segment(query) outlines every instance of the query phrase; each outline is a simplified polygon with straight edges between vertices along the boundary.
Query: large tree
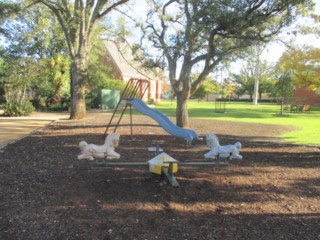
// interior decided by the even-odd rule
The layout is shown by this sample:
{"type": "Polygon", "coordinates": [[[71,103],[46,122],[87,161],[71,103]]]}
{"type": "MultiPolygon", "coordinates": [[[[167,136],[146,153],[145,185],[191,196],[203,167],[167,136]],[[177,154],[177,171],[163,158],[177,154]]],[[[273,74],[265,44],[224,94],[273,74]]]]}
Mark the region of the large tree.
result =
{"type": "Polygon", "coordinates": [[[307,86],[311,90],[315,91],[320,89],[320,48],[304,47],[300,49],[292,49],[284,53],[280,59],[278,63],[278,68],[283,71],[289,71],[293,74],[292,78],[294,82],[298,85],[303,85],[307,86]]]}
{"type": "Polygon", "coordinates": [[[80,119],[86,116],[85,95],[85,85],[87,82],[88,73],[89,53],[93,45],[92,39],[99,22],[115,8],[120,5],[127,2],[129,0],[115,0],[111,1],[105,0],[58,0],[54,1],[44,0],[33,0],[33,4],[41,3],[49,8],[57,18],[62,28],[68,45],[69,53],[72,62],[71,67],[71,108],[70,119],[80,119]]]}
{"type": "Polygon", "coordinates": [[[169,78],[173,89],[177,97],[177,106],[176,113],[177,125],[187,128],[189,124],[187,103],[188,99],[197,89],[202,81],[207,77],[210,72],[214,71],[218,64],[231,58],[241,51],[260,42],[267,42],[282,29],[292,23],[297,14],[299,8],[313,5],[307,0],[252,0],[248,1],[228,0],[153,0],[148,2],[150,8],[145,22],[142,26],[145,39],[152,42],[154,47],[161,51],[167,62],[169,73],[169,78]],[[194,69],[201,70],[197,79],[192,80],[191,76],[194,69]]]}

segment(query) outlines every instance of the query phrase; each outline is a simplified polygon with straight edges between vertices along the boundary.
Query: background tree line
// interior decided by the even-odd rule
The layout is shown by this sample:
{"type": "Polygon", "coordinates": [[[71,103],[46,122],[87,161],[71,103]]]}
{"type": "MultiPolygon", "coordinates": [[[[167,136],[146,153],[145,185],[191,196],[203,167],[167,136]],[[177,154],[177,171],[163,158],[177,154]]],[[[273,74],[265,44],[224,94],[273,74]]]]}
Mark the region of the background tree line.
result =
{"type": "MultiPolygon", "coordinates": [[[[293,0],[215,1],[184,0],[150,1],[145,2],[148,11],[144,19],[137,19],[137,15],[126,4],[129,0],[107,1],[103,0],[47,1],[22,0],[17,3],[8,1],[2,4],[0,20],[1,26],[0,31],[5,40],[1,52],[1,90],[5,93],[6,103],[22,106],[22,103],[28,104],[27,97],[31,95],[35,105],[49,107],[59,103],[70,107],[70,118],[81,118],[86,116],[85,93],[87,88],[105,85],[118,85],[112,79],[112,71],[101,64],[98,54],[99,50],[99,37],[110,31],[110,14],[116,10],[135,23],[136,30],[140,29],[141,38],[139,42],[142,50],[146,47],[152,50],[152,56],[160,61],[152,61],[166,68],[172,89],[177,99],[177,126],[188,127],[188,99],[201,90],[208,91],[220,87],[216,83],[210,84],[210,74],[218,70],[219,66],[224,66],[249,52],[255,47],[273,41],[275,37],[294,22],[298,15],[310,13],[315,5],[311,0],[293,0]]],[[[256,98],[264,92],[269,91],[271,79],[280,79],[281,72],[275,72],[271,77],[268,64],[256,58],[251,61],[249,53],[247,68],[224,83],[224,92],[230,95],[234,91],[252,94],[252,79],[255,80],[253,94],[256,98]]],[[[298,80],[297,69],[293,71],[292,67],[285,73],[298,80]]],[[[129,31],[120,26],[119,32],[122,39],[129,31]]],[[[289,65],[279,64],[278,69],[286,69],[289,65]]],[[[318,22],[318,15],[311,15],[318,22]]],[[[304,28],[307,33],[315,30],[304,28]]],[[[309,73],[315,69],[308,68],[309,73]]]]}
{"type": "MultiPolygon", "coordinates": [[[[34,5],[26,8],[20,5],[8,4],[3,6],[1,16],[1,33],[3,41],[0,51],[0,88],[1,102],[5,103],[4,108],[6,115],[28,115],[35,107],[39,110],[68,110],[70,107],[71,95],[70,87],[71,83],[71,65],[72,61],[70,57],[66,39],[57,18],[48,8],[44,8],[40,5],[34,5]]],[[[123,88],[122,83],[113,79],[113,71],[103,63],[100,55],[102,47],[97,40],[101,29],[98,29],[93,39],[92,51],[90,51],[90,59],[88,67],[86,85],[88,89],[93,90],[97,88],[106,88],[119,89],[123,88]]]]}

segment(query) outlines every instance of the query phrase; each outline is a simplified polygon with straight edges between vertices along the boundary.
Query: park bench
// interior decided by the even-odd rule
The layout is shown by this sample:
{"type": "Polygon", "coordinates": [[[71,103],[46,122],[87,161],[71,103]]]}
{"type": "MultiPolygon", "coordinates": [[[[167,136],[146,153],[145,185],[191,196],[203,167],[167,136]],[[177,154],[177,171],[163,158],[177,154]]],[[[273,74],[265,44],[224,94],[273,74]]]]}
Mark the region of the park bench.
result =
{"type": "Polygon", "coordinates": [[[290,108],[290,112],[303,113],[305,112],[310,113],[311,107],[311,105],[291,105],[290,108]]]}
{"type": "Polygon", "coordinates": [[[305,112],[310,113],[311,109],[311,105],[303,105],[302,113],[303,112],[305,112]]]}
{"type": "Polygon", "coordinates": [[[284,111],[290,112],[293,113],[302,113],[307,112],[305,113],[310,113],[311,109],[311,105],[302,105],[293,104],[289,105],[284,105],[284,111]]]}

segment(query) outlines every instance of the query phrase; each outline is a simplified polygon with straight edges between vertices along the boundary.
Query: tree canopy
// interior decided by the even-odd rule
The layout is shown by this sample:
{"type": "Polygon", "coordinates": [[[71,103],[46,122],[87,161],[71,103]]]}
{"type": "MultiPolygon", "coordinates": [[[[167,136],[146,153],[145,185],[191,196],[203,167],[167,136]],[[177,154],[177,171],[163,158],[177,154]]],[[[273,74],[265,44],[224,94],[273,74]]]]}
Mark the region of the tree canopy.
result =
{"type": "Polygon", "coordinates": [[[65,37],[68,47],[68,51],[71,61],[71,106],[70,119],[80,119],[86,117],[85,92],[85,88],[88,78],[89,54],[93,46],[93,39],[100,22],[115,8],[122,4],[126,3],[128,0],[109,1],[103,0],[90,0],[86,1],[78,0],[65,0],[59,1],[37,0],[30,0],[34,4],[41,4],[51,10],[53,14],[57,17],[65,37]]]}
{"type": "Polygon", "coordinates": [[[188,98],[196,91],[200,84],[222,61],[230,59],[236,56],[236,54],[255,44],[262,42],[267,42],[283,28],[292,23],[301,8],[311,7],[311,1],[299,0],[255,0],[249,1],[219,0],[213,1],[185,0],[181,1],[173,0],[162,1],[150,1],[149,8],[150,7],[145,24],[141,25],[144,35],[143,39],[151,42],[155,48],[161,51],[167,63],[171,85],[177,97],[177,109],[176,113],[177,121],[177,125],[184,127],[189,125],[188,117],[187,102],[188,98]],[[191,75],[196,68],[200,73],[196,80],[192,82],[191,75]]]}
{"type": "MultiPolygon", "coordinates": [[[[3,25],[4,32],[5,50],[0,54],[0,58],[4,59],[4,66],[6,70],[1,79],[1,84],[6,90],[6,95],[10,94],[12,96],[17,95],[12,93],[21,91],[18,88],[24,89],[27,85],[29,94],[32,93],[33,97],[33,102],[36,107],[47,107],[52,103],[59,101],[61,91],[70,81],[70,60],[68,57],[66,43],[62,32],[56,19],[48,9],[39,7],[38,5],[34,5],[28,8],[28,11],[21,11],[16,16],[12,16],[12,19],[7,19],[6,24],[3,25]],[[12,71],[12,67],[21,68],[20,74],[16,74],[12,71]],[[21,74],[26,74],[25,78],[20,77],[21,74]],[[19,87],[15,84],[22,85],[19,87]]],[[[7,103],[14,101],[7,97],[7,103]]]]}
{"type": "Polygon", "coordinates": [[[0,34],[4,34],[6,32],[2,25],[7,19],[19,12],[20,8],[18,4],[16,3],[5,2],[1,1],[0,4],[0,34]]]}
{"type": "Polygon", "coordinates": [[[306,47],[299,49],[292,49],[284,53],[280,59],[277,67],[283,71],[290,71],[293,75],[292,77],[294,82],[299,85],[306,85],[310,89],[314,91],[320,88],[320,48],[315,48],[306,47]]]}

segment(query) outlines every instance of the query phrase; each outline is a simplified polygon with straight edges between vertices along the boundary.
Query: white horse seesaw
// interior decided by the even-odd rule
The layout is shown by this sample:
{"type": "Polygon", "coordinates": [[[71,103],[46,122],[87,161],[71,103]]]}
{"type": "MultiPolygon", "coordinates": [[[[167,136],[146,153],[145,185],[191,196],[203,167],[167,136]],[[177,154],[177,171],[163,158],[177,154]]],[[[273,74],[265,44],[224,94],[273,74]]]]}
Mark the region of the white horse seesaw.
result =
{"type": "Polygon", "coordinates": [[[213,134],[206,134],[206,139],[207,145],[211,150],[205,154],[204,155],[205,158],[213,159],[224,158],[227,160],[238,159],[242,160],[240,159],[244,158],[239,154],[242,146],[240,142],[236,142],[235,144],[226,145],[224,146],[220,146],[219,141],[217,136],[213,134]]]}
{"type": "Polygon", "coordinates": [[[120,154],[114,151],[115,147],[117,147],[119,144],[120,135],[116,133],[112,133],[107,136],[105,140],[105,144],[103,145],[88,144],[87,142],[83,141],[79,142],[79,147],[81,151],[81,154],[77,156],[79,160],[86,159],[90,160],[94,160],[94,158],[120,159],[120,154]]]}

